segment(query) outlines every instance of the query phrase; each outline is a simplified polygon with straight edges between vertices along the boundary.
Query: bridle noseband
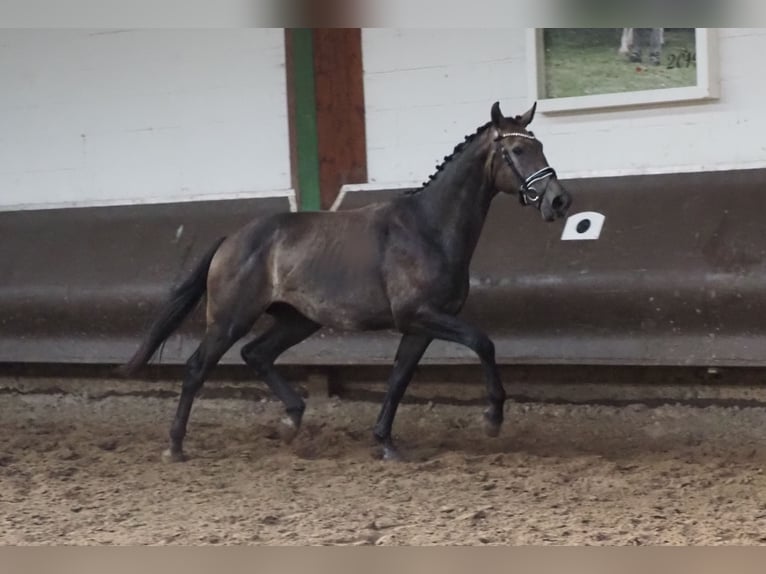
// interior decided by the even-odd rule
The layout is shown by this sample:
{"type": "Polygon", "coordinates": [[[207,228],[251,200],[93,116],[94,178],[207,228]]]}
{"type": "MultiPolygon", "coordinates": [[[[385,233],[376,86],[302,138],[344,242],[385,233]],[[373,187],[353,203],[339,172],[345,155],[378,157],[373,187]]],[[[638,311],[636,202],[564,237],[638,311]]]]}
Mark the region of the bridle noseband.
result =
{"type": "Polygon", "coordinates": [[[501,144],[502,140],[511,137],[520,137],[535,140],[536,138],[532,135],[519,132],[500,133],[495,139],[497,147],[506,163],[522,183],[519,190],[519,200],[522,205],[532,205],[539,206],[547,189],[547,184],[541,193],[533,186],[537,183],[551,177],[556,178],[556,172],[551,166],[547,166],[539,170],[524,178],[515,165],[506,147],[501,144]]]}

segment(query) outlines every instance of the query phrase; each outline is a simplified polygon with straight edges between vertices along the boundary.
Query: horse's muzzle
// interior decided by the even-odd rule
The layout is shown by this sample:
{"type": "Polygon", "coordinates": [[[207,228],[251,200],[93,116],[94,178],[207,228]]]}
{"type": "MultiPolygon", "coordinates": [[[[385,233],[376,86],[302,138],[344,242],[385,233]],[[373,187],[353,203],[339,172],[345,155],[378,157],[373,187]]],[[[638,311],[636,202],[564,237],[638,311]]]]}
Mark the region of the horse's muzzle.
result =
{"type": "Polygon", "coordinates": [[[555,180],[550,182],[549,186],[544,195],[540,204],[540,211],[544,220],[549,222],[559,218],[566,217],[572,202],[571,195],[555,180]]]}

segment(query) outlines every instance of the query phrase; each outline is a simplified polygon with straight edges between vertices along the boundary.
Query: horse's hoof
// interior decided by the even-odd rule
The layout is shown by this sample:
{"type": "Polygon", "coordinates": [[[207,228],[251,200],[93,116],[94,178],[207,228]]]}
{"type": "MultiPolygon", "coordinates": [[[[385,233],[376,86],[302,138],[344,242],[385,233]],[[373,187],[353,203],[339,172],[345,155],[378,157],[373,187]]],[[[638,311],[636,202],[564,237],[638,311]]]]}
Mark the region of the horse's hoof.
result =
{"type": "Polygon", "coordinates": [[[296,424],[292,417],[288,416],[280,420],[279,429],[279,434],[282,440],[286,444],[290,444],[295,438],[299,429],[299,424],[296,424]]]}
{"type": "Polygon", "coordinates": [[[401,454],[392,442],[388,441],[383,441],[376,438],[378,442],[376,455],[380,460],[390,462],[400,462],[404,460],[401,454]]]}
{"type": "Polygon", "coordinates": [[[181,451],[175,451],[171,449],[166,449],[162,454],[162,458],[163,462],[170,463],[185,462],[187,459],[186,455],[181,451]]]}
{"type": "Polygon", "coordinates": [[[391,446],[384,446],[382,449],[382,460],[389,462],[401,462],[403,459],[400,453],[395,447],[391,446]]]}
{"type": "Polygon", "coordinates": [[[495,438],[499,436],[501,428],[501,423],[494,422],[485,417],[483,420],[483,428],[485,433],[488,437],[495,438]]]}

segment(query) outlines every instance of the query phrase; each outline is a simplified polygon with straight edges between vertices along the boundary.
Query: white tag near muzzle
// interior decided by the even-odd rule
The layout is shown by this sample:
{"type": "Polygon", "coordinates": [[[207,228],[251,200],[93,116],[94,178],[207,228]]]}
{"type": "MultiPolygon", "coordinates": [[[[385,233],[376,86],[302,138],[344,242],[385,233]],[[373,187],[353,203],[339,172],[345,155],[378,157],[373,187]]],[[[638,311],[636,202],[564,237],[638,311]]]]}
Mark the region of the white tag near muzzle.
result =
{"type": "Polygon", "coordinates": [[[561,240],[595,240],[599,238],[605,218],[603,214],[591,211],[574,214],[568,217],[561,235],[561,240]]]}

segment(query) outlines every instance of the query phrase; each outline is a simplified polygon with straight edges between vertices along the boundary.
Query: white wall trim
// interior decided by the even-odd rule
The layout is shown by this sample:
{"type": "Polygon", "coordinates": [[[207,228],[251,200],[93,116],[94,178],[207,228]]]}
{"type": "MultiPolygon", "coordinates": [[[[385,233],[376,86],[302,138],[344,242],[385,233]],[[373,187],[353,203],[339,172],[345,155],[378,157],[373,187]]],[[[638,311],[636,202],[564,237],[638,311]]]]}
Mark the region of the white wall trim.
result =
{"type": "MultiPolygon", "coordinates": [[[[564,180],[575,179],[593,179],[617,177],[652,175],[686,174],[697,173],[766,169],[766,160],[744,164],[720,164],[710,167],[702,165],[689,165],[670,167],[651,167],[636,169],[597,170],[559,173],[559,177],[564,180]]],[[[398,182],[381,182],[358,184],[346,184],[341,187],[338,195],[330,209],[335,212],[340,206],[348,193],[375,191],[401,190],[418,188],[422,185],[422,181],[400,181],[398,182]]]]}
{"type": "Polygon", "coordinates": [[[58,202],[0,205],[0,212],[79,208],[148,205],[169,204],[208,201],[274,198],[284,197],[289,201],[290,211],[297,212],[297,197],[294,189],[270,191],[223,193],[189,195],[177,198],[169,198],[165,196],[153,196],[137,199],[82,200],[58,202]]]}
{"type": "Polygon", "coordinates": [[[399,181],[401,182],[378,183],[346,184],[342,185],[337,196],[329,211],[337,211],[342,203],[347,193],[366,191],[400,190],[417,188],[422,185],[422,181],[399,181]]]}
{"type": "Polygon", "coordinates": [[[691,164],[679,166],[649,166],[641,168],[602,170],[588,170],[564,172],[559,173],[560,179],[575,179],[620,177],[650,175],[682,174],[760,169],[766,168],[766,160],[743,163],[736,163],[716,164],[712,166],[707,166],[699,164],[691,164]]]}

